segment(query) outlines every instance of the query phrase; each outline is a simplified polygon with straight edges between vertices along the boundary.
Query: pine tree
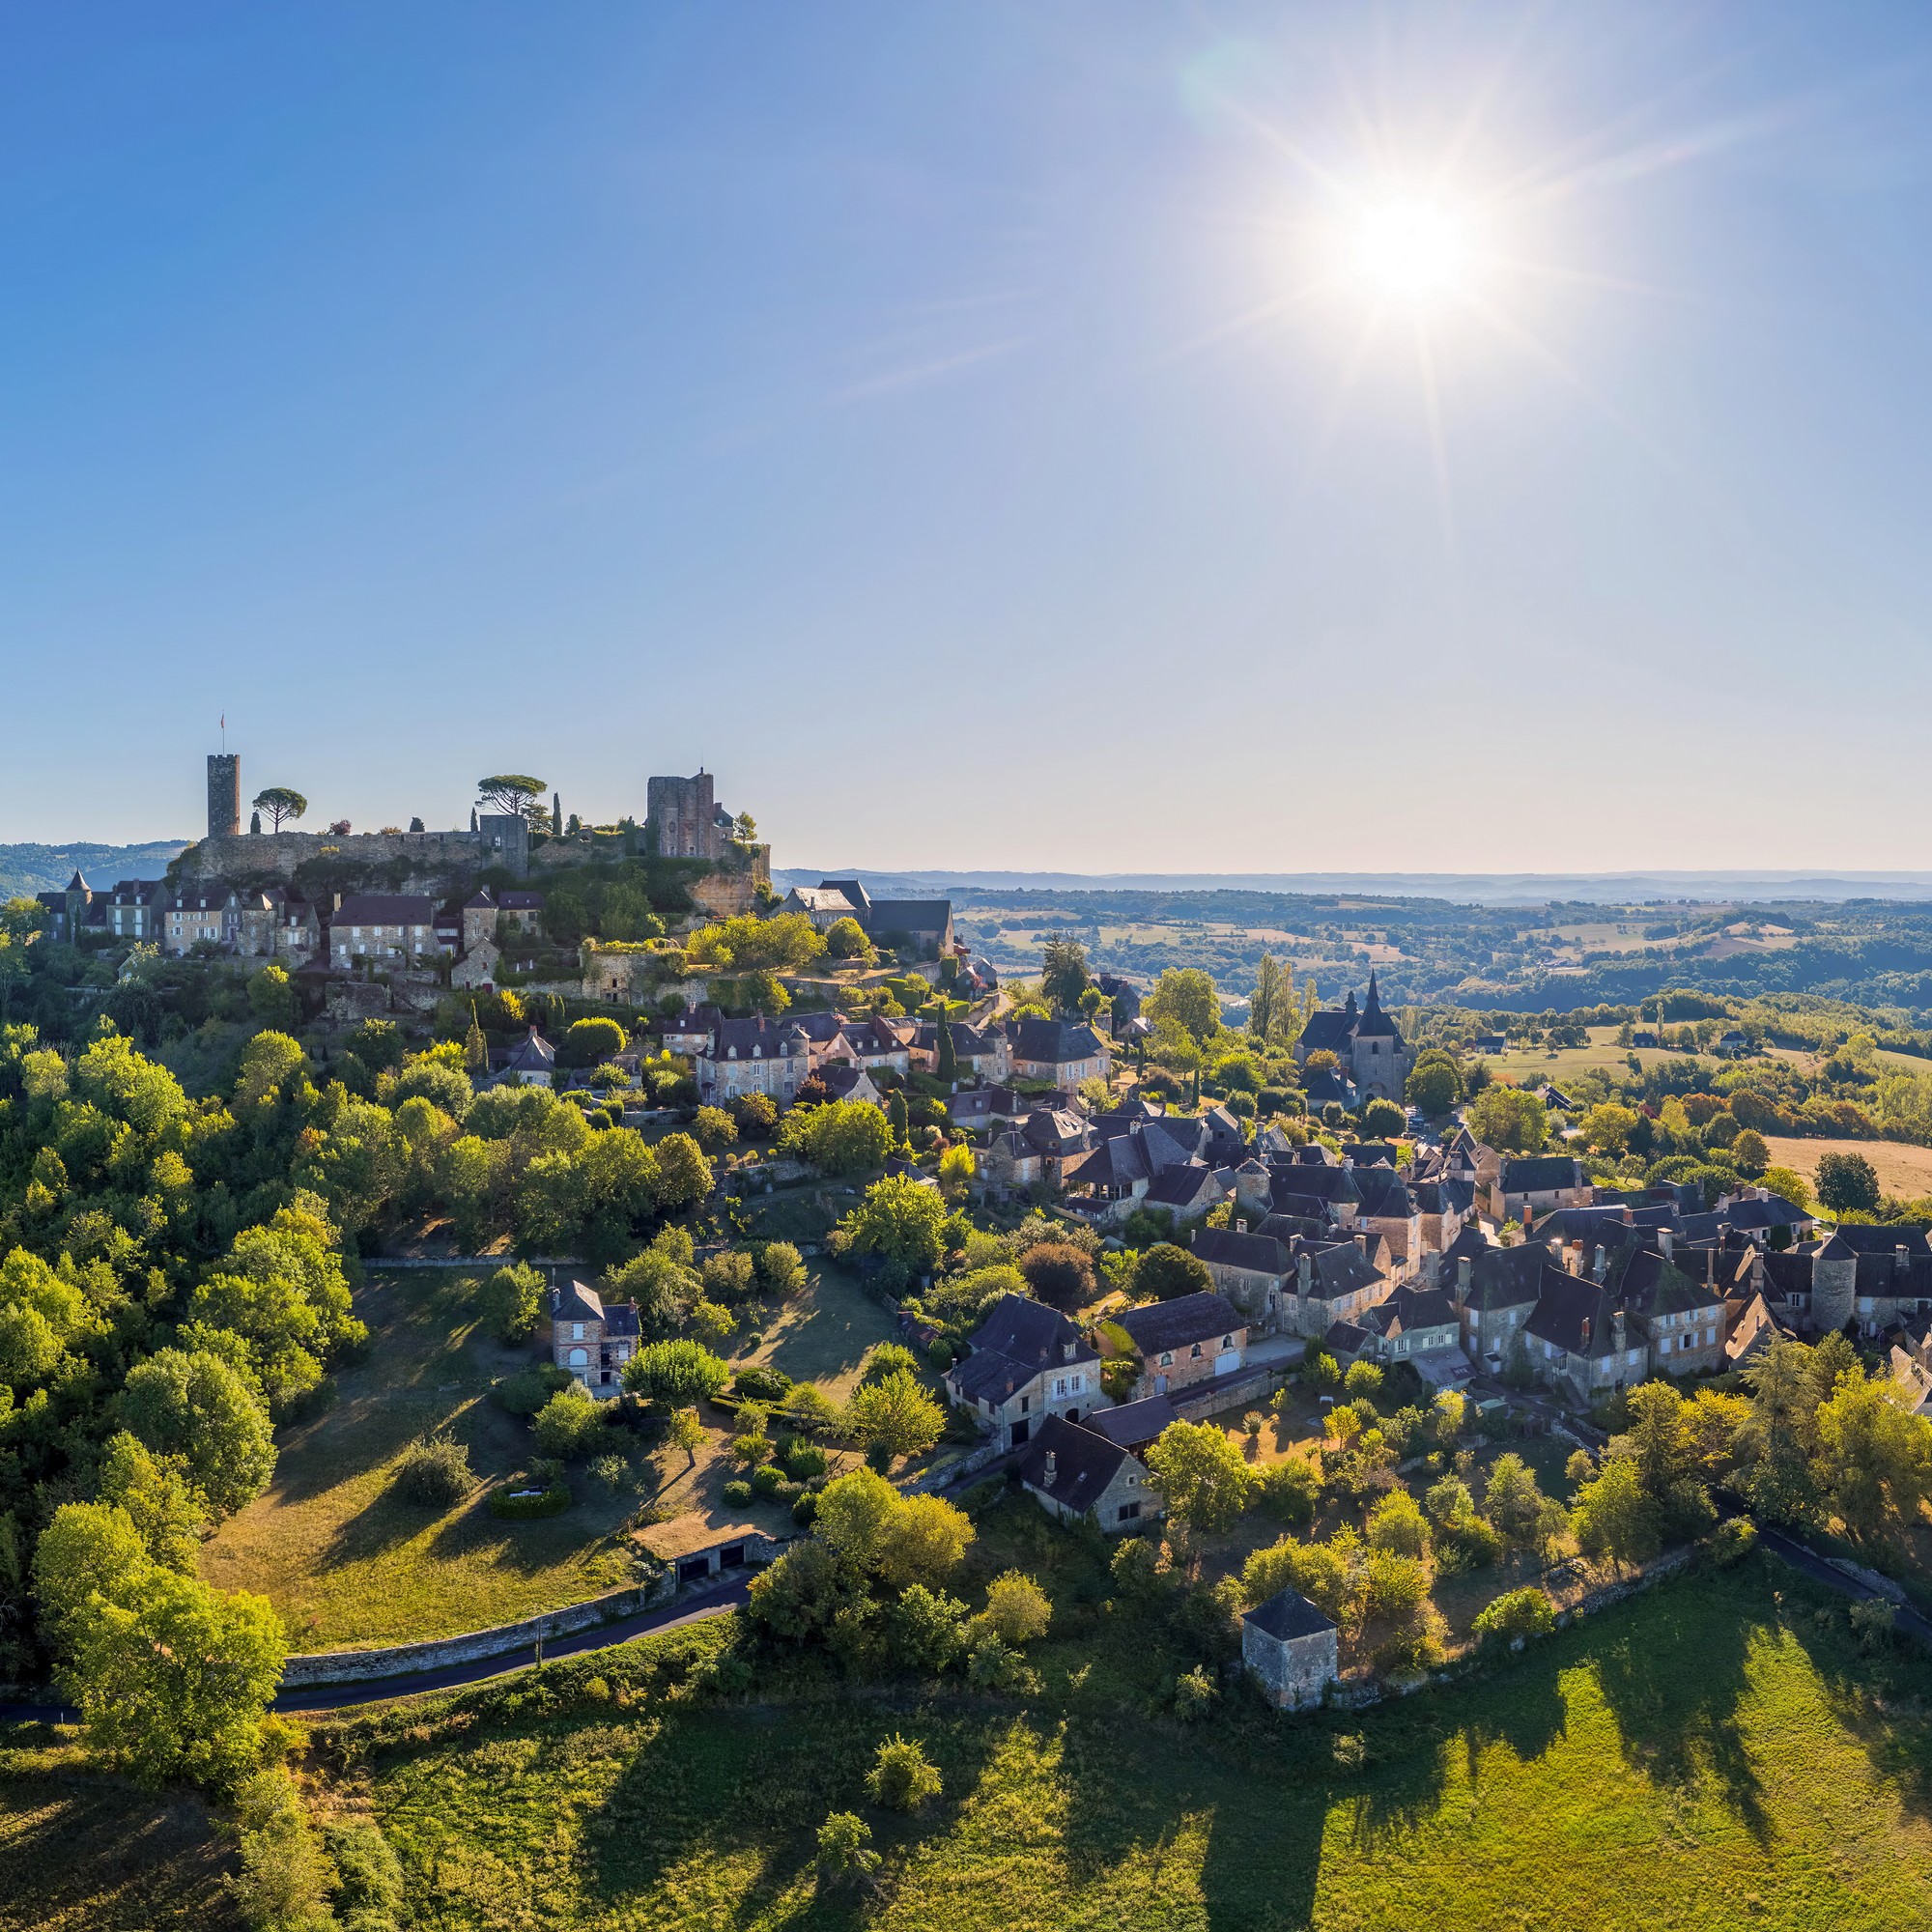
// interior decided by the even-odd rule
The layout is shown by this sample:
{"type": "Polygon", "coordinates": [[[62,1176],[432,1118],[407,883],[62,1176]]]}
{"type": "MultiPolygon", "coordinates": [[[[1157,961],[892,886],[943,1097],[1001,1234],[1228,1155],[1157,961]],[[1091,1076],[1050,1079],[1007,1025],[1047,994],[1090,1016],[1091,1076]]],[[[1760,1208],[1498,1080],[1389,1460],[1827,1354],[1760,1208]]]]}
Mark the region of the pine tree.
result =
{"type": "Polygon", "coordinates": [[[957,1083],[958,1069],[956,1050],[952,1035],[948,1017],[942,1013],[936,1023],[936,1077],[950,1088],[957,1083]]]}

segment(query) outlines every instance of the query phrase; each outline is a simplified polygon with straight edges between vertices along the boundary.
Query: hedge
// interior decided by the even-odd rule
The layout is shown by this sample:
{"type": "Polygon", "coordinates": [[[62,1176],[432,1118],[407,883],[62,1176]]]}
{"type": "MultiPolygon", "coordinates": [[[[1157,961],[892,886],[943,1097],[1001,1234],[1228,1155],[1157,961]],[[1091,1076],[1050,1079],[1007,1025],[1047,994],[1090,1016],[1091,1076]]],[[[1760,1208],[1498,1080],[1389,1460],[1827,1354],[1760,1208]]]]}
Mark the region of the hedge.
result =
{"type": "Polygon", "coordinates": [[[556,1483],[545,1490],[534,1492],[505,1485],[492,1492],[489,1501],[491,1515],[503,1520],[527,1520],[550,1517],[562,1513],[572,1505],[573,1495],[567,1484],[556,1483]]]}

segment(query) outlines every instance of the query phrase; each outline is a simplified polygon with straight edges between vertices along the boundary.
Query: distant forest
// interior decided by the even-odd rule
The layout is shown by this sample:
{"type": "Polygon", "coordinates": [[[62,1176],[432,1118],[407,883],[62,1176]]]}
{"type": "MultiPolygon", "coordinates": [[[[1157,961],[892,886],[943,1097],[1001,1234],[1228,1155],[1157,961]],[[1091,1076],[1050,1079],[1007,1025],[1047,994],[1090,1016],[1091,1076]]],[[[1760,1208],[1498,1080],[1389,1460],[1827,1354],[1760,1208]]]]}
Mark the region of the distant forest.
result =
{"type": "Polygon", "coordinates": [[[79,842],[63,845],[28,843],[0,844],[0,899],[63,889],[78,868],[97,889],[110,888],[123,878],[156,879],[163,875],[169,862],[190,842],[185,838],[129,845],[79,842]]]}

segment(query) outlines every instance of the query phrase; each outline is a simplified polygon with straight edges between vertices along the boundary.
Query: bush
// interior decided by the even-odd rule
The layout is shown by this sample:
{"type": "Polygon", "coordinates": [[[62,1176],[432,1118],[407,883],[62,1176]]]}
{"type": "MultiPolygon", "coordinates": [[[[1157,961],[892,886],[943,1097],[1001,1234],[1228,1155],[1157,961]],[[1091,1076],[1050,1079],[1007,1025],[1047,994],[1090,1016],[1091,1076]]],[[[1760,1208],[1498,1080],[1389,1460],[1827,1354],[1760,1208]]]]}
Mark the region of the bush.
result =
{"type": "Polygon", "coordinates": [[[1147,1249],[1138,1261],[1133,1277],[1135,1293],[1162,1300],[1213,1289],[1213,1279],[1206,1264],[1196,1255],[1163,1240],[1147,1249]]]}
{"type": "Polygon", "coordinates": [[[789,1241],[774,1240],[763,1243],[755,1253],[755,1267],[759,1285],[768,1294],[788,1295],[802,1292],[809,1280],[799,1248],[789,1241]]]}
{"type": "Polygon", "coordinates": [[[1313,1464],[1297,1457],[1264,1466],[1258,1474],[1255,1498],[1262,1509],[1279,1521],[1295,1527],[1313,1522],[1321,1492],[1321,1476],[1313,1464]]]}
{"type": "Polygon", "coordinates": [[[1052,1604],[1034,1578],[1018,1572],[1009,1572],[996,1578],[988,1587],[986,1605],[979,1621],[1003,1646],[1016,1652],[1046,1631],[1051,1619],[1052,1604]]]}
{"type": "Polygon", "coordinates": [[[529,1416],[541,1409],[555,1392],[570,1386],[573,1378],[554,1363],[540,1363],[497,1381],[492,1388],[493,1399],[509,1413],[529,1416]]]}
{"type": "Polygon", "coordinates": [[[1729,1566],[1742,1560],[1757,1544],[1757,1530],[1750,1519],[1744,1517],[1732,1517],[1720,1522],[1711,1540],[1711,1552],[1714,1560],[1721,1566],[1729,1566]]]}
{"type": "Polygon", "coordinates": [[[731,1394],[739,1400],[772,1404],[781,1402],[793,1385],[792,1380],[784,1372],[767,1365],[752,1365],[739,1369],[731,1384],[731,1394]]]}
{"type": "Polygon", "coordinates": [[[900,1343],[886,1341],[876,1345],[865,1360],[863,1381],[873,1382],[902,1372],[917,1377],[919,1370],[918,1361],[911,1350],[900,1343]]]}
{"type": "Polygon", "coordinates": [[[1532,1585],[1502,1593],[1484,1607],[1471,1624],[1472,1633],[1480,1639],[1505,1641],[1544,1634],[1555,1627],[1556,1611],[1547,1593],[1532,1585]]]}
{"type": "Polygon", "coordinates": [[[752,1093],[740,1096],[734,1104],[733,1110],[737,1126],[742,1133],[753,1134],[768,1133],[776,1124],[778,1118],[778,1106],[769,1095],[759,1093],[752,1093]]]}
{"type": "Polygon", "coordinates": [[[501,1520],[527,1520],[551,1517],[561,1513],[571,1506],[573,1498],[567,1484],[557,1477],[540,1489],[529,1483],[503,1485],[492,1492],[489,1501],[490,1514],[501,1520]]]}
{"type": "Polygon", "coordinates": [[[1216,1684],[1204,1666],[1198,1666],[1177,1678],[1174,1694],[1175,1715],[1183,1721],[1196,1721],[1209,1715],[1218,1693],[1216,1684]]]}
{"type": "Polygon", "coordinates": [[[752,1489],[760,1496],[775,1497],[786,1480],[783,1470],[776,1464],[764,1463],[754,1469],[751,1478],[752,1489]]]}
{"type": "Polygon", "coordinates": [[[557,1390],[534,1418],[533,1430],[537,1445],[544,1456],[567,1460],[587,1454],[601,1437],[605,1427],[605,1411],[596,1399],[581,1386],[557,1390]]]}
{"type": "Polygon", "coordinates": [[[878,1747],[873,1769],[866,1776],[867,1789],[874,1802],[886,1807],[910,1813],[940,1793],[943,1781],[919,1744],[896,1734],[878,1747]]]}
{"type": "Polygon", "coordinates": [[[825,1474],[828,1467],[828,1452],[821,1446],[799,1437],[790,1437],[783,1442],[779,1453],[779,1460],[788,1475],[795,1480],[804,1481],[825,1474]]]}
{"type": "Polygon", "coordinates": [[[732,1508],[743,1508],[753,1501],[754,1492],[751,1482],[741,1479],[735,1479],[724,1485],[723,1495],[724,1502],[732,1508]]]}
{"type": "Polygon", "coordinates": [[[402,1500],[422,1507],[448,1510],[468,1495],[475,1481],[465,1448],[445,1433],[422,1436],[410,1445],[397,1464],[391,1486],[402,1500]]]}
{"type": "Polygon", "coordinates": [[[1382,1387],[1383,1372],[1378,1365],[1368,1361],[1356,1361],[1350,1365],[1344,1378],[1344,1387],[1349,1395],[1372,1399],[1382,1387]]]}
{"type": "Polygon", "coordinates": [[[700,1147],[708,1153],[735,1144],[738,1137],[738,1126],[732,1116],[714,1106],[699,1106],[696,1116],[693,1132],[700,1147]]]}
{"type": "Polygon", "coordinates": [[[380,1828],[370,1822],[340,1822],[325,1826],[325,1844],[339,1880],[334,1904],[343,1932],[394,1932],[403,1904],[404,1881],[400,1863],[380,1828]]]}

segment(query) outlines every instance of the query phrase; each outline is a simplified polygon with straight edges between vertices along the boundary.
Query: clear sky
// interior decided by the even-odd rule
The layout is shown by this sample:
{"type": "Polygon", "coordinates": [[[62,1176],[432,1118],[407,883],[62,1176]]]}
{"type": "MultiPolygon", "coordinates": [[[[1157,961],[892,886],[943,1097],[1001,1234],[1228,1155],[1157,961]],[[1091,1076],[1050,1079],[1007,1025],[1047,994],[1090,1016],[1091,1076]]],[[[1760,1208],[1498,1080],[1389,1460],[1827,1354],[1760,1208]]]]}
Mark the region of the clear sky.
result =
{"type": "Polygon", "coordinates": [[[200,829],[203,761],[224,712],[245,782],[305,791],[311,821],[465,823],[478,774],[529,770],[591,818],[641,810],[646,774],[709,766],[789,863],[1197,871],[1932,866],[1922,751],[1931,671],[1932,10],[1866,3],[1153,5],[1153,0],[932,4],[88,4],[6,3],[0,51],[0,839],[151,837],[200,829]]]}

